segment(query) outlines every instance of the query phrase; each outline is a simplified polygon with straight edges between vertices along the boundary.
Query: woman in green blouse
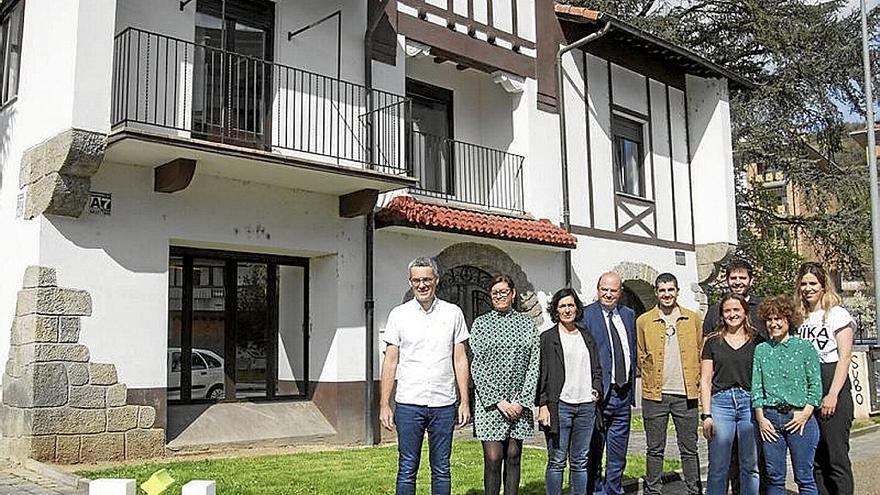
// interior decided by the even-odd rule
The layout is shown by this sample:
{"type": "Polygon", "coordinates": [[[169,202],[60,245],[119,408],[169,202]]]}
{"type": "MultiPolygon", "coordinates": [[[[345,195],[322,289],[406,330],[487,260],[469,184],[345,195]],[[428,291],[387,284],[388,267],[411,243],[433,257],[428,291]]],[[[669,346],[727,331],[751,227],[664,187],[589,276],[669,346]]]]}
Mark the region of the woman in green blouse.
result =
{"type": "Polygon", "coordinates": [[[754,354],[752,380],[752,403],[763,442],[768,478],[767,495],[785,495],[786,451],[790,452],[793,472],[800,494],[819,494],[813,471],[813,462],[819,438],[818,424],[812,414],[815,407],[819,406],[822,396],[822,385],[818,354],[809,341],[789,335],[789,330],[797,327],[797,313],[794,303],[788,296],[782,295],[765,299],[759,307],[759,315],[765,322],[771,340],[757,346],[754,354]]]}
{"type": "Polygon", "coordinates": [[[533,435],[533,418],[530,406],[535,397],[539,371],[540,346],[537,329],[530,317],[515,310],[512,304],[517,296],[513,280],[508,275],[498,275],[492,280],[490,288],[493,310],[475,320],[470,333],[470,345],[473,356],[471,371],[475,389],[474,428],[476,437],[482,442],[484,457],[484,494],[489,495],[499,494],[504,466],[504,495],[516,495],[519,487],[522,441],[533,435]]]}

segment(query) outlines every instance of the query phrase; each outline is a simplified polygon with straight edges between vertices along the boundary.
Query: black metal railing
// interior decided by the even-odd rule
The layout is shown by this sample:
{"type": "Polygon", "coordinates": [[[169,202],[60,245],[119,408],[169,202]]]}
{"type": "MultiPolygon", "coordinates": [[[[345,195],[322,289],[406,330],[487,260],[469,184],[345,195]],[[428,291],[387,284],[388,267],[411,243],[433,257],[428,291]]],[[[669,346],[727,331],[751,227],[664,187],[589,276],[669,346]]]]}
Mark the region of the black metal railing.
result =
{"type": "Polygon", "coordinates": [[[180,134],[186,137],[215,141],[293,155],[305,154],[331,158],[337,165],[353,166],[398,175],[407,173],[404,152],[409,100],[401,96],[300,69],[220,49],[133,28],[127,28],[115,37],[112,103],[112,126],[152,128],[180,134]],[[372,99],[372,112],[368,112],[368,99],[372,99]]]}
{"type": "Polygon", "coordinates": [[[419,185],[410,189],[419,194],[486,208],[522,212],[524,208],[522,169],[524,157],[499,150],[411,130],[408,136],[407,151],[407,163],[410,174],[419,179],[419,185]]]}
{"type": "Polygon", "coordinates": [[[873,318],[853,311],[853,315],[856,321],[857,328],[854,337],[855,344],[866,345],[878,345],[878,337],[873,318]]]}

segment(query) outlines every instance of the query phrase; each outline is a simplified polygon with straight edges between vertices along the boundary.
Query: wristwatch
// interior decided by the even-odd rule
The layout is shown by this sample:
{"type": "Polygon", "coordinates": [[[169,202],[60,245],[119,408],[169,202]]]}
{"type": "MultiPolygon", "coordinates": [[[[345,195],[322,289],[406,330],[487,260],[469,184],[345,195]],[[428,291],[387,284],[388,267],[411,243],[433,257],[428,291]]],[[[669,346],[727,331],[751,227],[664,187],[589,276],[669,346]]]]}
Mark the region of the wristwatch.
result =
{"type": "Polygon", "coordinates": [[[712,414],[702,413],[701,412],[700,417],[701,421],[705,421],[708,418],[712,418],[712,414]]]}

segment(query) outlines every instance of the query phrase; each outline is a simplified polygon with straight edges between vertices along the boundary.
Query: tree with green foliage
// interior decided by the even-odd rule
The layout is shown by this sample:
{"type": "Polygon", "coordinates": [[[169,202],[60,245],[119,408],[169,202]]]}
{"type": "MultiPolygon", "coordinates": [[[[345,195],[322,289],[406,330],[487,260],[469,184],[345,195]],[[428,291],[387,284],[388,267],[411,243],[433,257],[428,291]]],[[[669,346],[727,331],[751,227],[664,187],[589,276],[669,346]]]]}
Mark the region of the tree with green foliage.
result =
{"type": "MultiPolygon", "coordinates": [[[[845,117],[850,114],[864,116],[861,38],[859,12],[846,12],[844,0],[819,2],[803,0],[567,0],[571,3],[610,13],[654,34],[687,48],[757,83],[757,89],[731,92],[731,100],[737,181],[738,214],[740,241],[737,255],[752,261],[768,285],[763,292],[772,294],[790,286],[793,268],[799,260],[793,246],[779,231],[789,231],[788,238],[806,239],[814,245],[817,258],[845,276],[863,277],[870,262],[870,202],[864,153],[852,154],[845,117]],[[764,170],[780,171],[798,188],[803,214],[781,215],[776,211],[772,194],[746,183],[746,170],[749,166],[764,170]],[[819,166],[807,147],[808,141],[821,151],[834,165],[819,166]]],[[[880,7],[869,12],[873,46],[878,47],[877,23],[880,7]]],[[[872,57],[875,86],[880,70],[877,57],[872,57]]]]}

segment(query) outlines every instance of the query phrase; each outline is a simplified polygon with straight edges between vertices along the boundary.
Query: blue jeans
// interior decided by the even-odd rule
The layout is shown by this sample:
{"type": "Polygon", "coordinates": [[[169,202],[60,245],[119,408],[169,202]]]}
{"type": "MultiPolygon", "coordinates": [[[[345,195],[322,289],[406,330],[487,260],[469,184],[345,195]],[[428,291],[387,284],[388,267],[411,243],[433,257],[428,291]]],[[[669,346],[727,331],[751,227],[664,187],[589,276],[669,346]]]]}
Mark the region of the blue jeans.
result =
{"type": "Polygon", "coordinates": [[[546,495],[561,495],[562,489],[563,474],[567,459],[570,466],[570,477],[569,482],[571,495],[585,495],[587,484],[587,465],[590,441],[592,435],[596,412],[595,403],[570,404],[563,402],[559,402],[559,435],[547,435],[548,463],[545,476],[546,495]]]}
{"type": "Polygon", "coordinates": [[[707,495],[723,495],[727,493],[728,476],[731,460],[732,446],[736,438],[738,443],[740,490],[740,495],[757,495],[759,488],[759,474],[757,462],[757,452],[758,430],[754,422],[750,393],[740,388],[733,388],[716,392],[711,398],[711,410],[713,426],[713,435],[709,445],[709,467],[707,485],[707,495]]]}
{"type": "Polygon", "coordinates": [[[416,490],[416,479],[420,463],[422,444],[426,430],[428,434],[432,495],[449,495],[451,490],[450,471],[450,459],[453,433],[457,414],[456,404],[440,407],[431,407],[397,403],[394,413],[394,419],[398,434],[398,445],[399,457],[396,490],[396,495],[414,495],[416,490]]]}
{"type": "Polygon", "coordinates": [[[590,449],[588,468],[588,491],[598,495],[620,495],[624,493],[622,485],[630,434],[632,409],[632,399],[633,389],[631,385],[627,385],[621,388],[612,385],[601,412],[603,416],[604,430],[597,427],[594,431],[590,449]],[[605,475],[603,480],[602,473],[602,463],[603,453],[605,457],[605,475]]]}
{"type": "Polygon", "coordinates": [[[785,432],[784,425],[793,418],[793,411],[782,413],[772,408],[764,408],[764,415],[775,428],[779,438],[774,442],[763,441],[764,453],[767,467],[768,481],[768,495],[783,495],[787,493],[785,489],[786,467],[786,451],[790,452],[795,481],[798,486],[798,493],[802,495],[817,495],[818,491],[814,476],[813,469],[814,456],[819,439],[819,429],[815,416],[811,416],[805,426],[803,434],[785,432]]]}

